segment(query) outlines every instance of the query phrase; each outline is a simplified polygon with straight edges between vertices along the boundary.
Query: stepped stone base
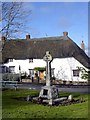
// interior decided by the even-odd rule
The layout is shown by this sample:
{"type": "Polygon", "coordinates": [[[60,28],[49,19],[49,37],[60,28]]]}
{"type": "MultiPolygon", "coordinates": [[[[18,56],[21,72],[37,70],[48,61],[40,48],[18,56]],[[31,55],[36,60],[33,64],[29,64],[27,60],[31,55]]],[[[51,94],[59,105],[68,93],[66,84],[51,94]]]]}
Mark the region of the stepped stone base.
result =
{"type": "Polygon", "coordinates": [[[58,88],[57,90],[56,86],[44,86],[43,88],[42,86],[39,96],[40,97],[47,99],[53,99],[58,98],[58,88]]]}

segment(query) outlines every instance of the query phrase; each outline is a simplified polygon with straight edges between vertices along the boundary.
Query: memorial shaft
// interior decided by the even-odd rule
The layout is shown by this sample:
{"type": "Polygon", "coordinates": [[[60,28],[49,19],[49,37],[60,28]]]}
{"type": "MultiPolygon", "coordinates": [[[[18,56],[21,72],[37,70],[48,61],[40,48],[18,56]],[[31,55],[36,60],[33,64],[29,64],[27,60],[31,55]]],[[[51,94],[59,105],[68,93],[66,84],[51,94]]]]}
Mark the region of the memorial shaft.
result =
{"type": "Polygon", "coordinates": [[[46,67],[46,86],[50,86],[51,85],[50,76],[50,62],[48,61],[45,63],[47,64],[46,67]]]}
{"type": "Polygon", "coordinates": [[[51,66],[50,68],[51,65],[52,57],[49,51],[46,51],[46,53],[43,59],[44,59],[45,62],[46,60],[46,86],[50,86],[51,84],[50,78],[51,74],[50,76],[51,70],[51,66]]]}

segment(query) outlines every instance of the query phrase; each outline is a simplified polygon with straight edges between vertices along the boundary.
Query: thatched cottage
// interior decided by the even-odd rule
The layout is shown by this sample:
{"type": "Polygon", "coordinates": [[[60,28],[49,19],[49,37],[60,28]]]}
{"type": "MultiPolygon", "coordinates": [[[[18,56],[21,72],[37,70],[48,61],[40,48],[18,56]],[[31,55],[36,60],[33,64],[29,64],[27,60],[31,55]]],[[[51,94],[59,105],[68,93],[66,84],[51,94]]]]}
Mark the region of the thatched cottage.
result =
{"type": "Polygon", "coordinates": [[[84,81],[81,77],[81,73],[78,67],[82,67],[89,71],[90,67],[90,59],[85,52],[84,48],[84,44],[82,40],[82,48],[79,47],[72,39],[68,37],[68,32],[63,32],[63,36],[54,37],[36,38],[30,38],[30,35],[26,35],[26,39],[22,39],[6,40],[4,36],[2,39],[2,61],[1,61],[3,65],[3,72],[22,73],[28,73],[26,74],[30,76],[30,78],[35,75],[36,72],[40,79],[44,79],[45,75],[45,68],[46,64],[43,58],[47,50],[48,51],[52,54],[53,60],[51,64],[52,71],[52,77],[54,77],[58,80],[75,81],[84,81]]]}

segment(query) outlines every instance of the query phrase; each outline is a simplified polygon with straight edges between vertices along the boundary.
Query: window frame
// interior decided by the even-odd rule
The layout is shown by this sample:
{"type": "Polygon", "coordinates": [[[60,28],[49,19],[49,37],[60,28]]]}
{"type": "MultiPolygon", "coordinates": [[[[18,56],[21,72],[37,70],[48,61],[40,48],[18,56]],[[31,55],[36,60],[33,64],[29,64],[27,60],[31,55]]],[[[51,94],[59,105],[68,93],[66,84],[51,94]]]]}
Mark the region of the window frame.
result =
{"type": "Polygon", "coordinates": [[[33,63],[33,58],[29,58],[29,63],[33,63]]]}
{"type": "Polygon", "coordinates": [[[79,75],[80,71],[78,69],[74,69],[73,72],[73,77],[79,77],[79,75]]]}
{"type": "Polygon", "coordinates": [[[9,73],[15,73],[15,66],[9,66],[9,73]],[[14,68],[13,70],[11,69],[14,68]]]}

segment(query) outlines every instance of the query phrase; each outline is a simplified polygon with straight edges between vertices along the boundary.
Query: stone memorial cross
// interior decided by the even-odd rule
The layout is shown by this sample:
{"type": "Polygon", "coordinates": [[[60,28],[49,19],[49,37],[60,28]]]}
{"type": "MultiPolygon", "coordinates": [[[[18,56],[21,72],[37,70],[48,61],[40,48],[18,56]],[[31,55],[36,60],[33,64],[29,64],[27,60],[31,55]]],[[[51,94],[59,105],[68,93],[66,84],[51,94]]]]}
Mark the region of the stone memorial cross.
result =
{"type": "Polygon", "coordinates": [[[46,51],[46,53],[44,57],[43,58],[44,61],[46,61],[46,86],[50,86],[51,85],[50,78],[50,66],[52,59],[52,57],[49,51],[46,51]]]}

